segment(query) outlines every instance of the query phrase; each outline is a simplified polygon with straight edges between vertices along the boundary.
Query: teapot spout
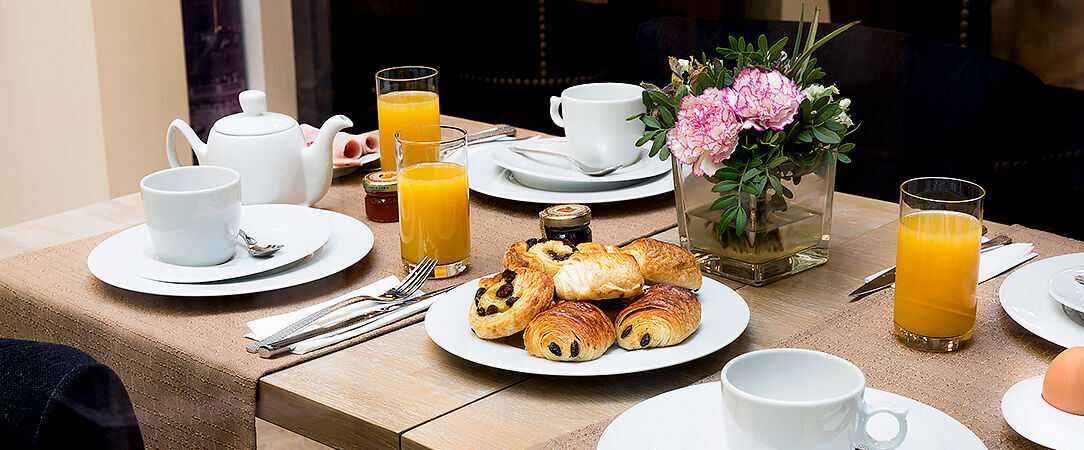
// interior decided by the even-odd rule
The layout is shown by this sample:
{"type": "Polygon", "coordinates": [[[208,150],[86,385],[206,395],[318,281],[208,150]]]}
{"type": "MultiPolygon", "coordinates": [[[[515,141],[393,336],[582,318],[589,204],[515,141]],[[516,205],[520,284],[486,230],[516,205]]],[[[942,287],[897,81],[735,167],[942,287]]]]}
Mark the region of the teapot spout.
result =
{"type": "Polygon", "coordinates": [[[311,206],[323,197],[330,187],[332,174],[332,146],[336,133],[347,127],[353,126],[352,121],[343,115],[335,115],[326,120],[320,129],[315,141],[303,153],[302,159],[304,168],[306,191],[306,203],[311,206]]]}

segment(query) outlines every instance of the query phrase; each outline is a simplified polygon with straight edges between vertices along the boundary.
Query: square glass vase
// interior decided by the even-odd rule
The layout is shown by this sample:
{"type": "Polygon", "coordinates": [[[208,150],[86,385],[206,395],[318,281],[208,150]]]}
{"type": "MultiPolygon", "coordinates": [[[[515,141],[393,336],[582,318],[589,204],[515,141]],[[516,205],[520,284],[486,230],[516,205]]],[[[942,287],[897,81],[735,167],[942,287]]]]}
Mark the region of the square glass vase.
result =
{"type": "Polygon", "coordinates": [[[712,203],[725,193],[712,192],[713,182],[691,174],[688,168],[673,160],[678,231],[681,245],[692,252],[700,262],[702,271],[755,286],[761,286],[825,263],[828,257],[836,165],[823,159],[816,164],[795,174],[791,179],[781,179],[782,187],[794,193],[791,198],[776,194],[769,185],[759,197],[743,192],[738,195],[740,205],[752,219],[739,236],[732,224],[722,233],[717,226],[725,210],[710,210],[712,203]]]}

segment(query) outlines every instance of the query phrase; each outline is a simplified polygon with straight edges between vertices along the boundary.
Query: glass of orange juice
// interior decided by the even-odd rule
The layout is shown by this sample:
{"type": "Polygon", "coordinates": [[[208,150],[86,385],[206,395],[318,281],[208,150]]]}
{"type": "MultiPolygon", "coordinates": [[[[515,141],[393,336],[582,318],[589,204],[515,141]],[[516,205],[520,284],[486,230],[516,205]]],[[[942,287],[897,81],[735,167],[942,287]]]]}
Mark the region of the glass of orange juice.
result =
{"type": "Polygon", "coordinates": [[[894,313],[894,327],[897,338],[907,346],[923,351],[946,352],[958,350],[971,339],[976,319],[976,292],[978,277],[984,189],[977,184],[960,179],[931,177],[911,179],[901,184],[894,313]]]}
{"type": "Polygon", "coordinates": [[[429,67],[419,66],[403,66],[385,69],[376,73],[376,86],[381,170],[395,170],[396,164],[394,136],[399,130],[420,125],[439,125],[439,101],[437,85],[437,70],[429,67]]]}
{"type": "Polygon", "coordinates": [[[438,260],[432,276],[438,278],[453,276],[466,269],[470,255],[469,190],[467,176],[467,143],[465,130],[452,126],[425,125],[398,130],[394,138],[398,175],[398,195],[401,247],[401,256],[404,264],[409,270],[427,256],[438,260]]]}

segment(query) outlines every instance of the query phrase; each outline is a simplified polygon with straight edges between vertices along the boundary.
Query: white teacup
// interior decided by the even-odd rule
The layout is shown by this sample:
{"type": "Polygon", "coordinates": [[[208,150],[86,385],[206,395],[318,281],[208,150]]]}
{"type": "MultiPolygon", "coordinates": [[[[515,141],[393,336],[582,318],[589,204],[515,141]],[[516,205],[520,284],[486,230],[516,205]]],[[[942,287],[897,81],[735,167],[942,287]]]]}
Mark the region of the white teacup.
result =
{"type": "Polygon", "coordinates": [[[162,170],[145,176],[140,182],[141,197],[146,221],[152,244],[159,259],[167,263],[188,266],[211,266],[227,261],[234,255],[241,217],[241,197],[240,176],[235,170],[216,166],[187,166],[162,170]]]}
{"type": "Polygon", "coordinates": [[[730,448],[754,450],[769,449],[853,449],[861,445],[873,449],[894,449],[902,443],[907,432],[907,408],[888,404],[869,404],[864,401],[865,377],[855,365],[843,359],[826,353],[801,349],[768,349],[743,354],[729,361],[722,370],[723,427],[730,448]],[[899,425],[898,434],[888,441],[875,440],[867,431],[867,421],[878,412],[894,416],[899,425]]]}
{"type": "Polygon", "coordinates": [[[642,151],[634,145],[644,132],[644,124],[638,120],[626,121],[626,118],[645,112],[642,100],[643,87],[620,83],[592,83],[570,87],[564,90],[560,97],[550,97],[550,115],[555,124],[565,129],[570,155],[586,165],[599,168],[630,164],[638,158],[642,151]]]}

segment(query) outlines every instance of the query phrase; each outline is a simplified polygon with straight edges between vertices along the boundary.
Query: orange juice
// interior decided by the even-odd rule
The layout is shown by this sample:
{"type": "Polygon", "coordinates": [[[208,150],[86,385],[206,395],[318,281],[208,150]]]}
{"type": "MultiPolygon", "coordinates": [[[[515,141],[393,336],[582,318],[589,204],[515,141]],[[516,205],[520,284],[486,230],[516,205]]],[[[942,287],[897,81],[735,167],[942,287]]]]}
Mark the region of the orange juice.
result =
{"type": "Polygon", "coordinates": [[[976,311],[976,291],[979,266],[981,223],[975,216],[948,211],[920,211],[901,218],[898,236],[894,321],[904,329],[919,336],[944,338],[969,335],[974,327],[976,311]]]}
{"type": "Polygon", "coordinates": [[[439,265],[451,264],[466,260],[470,254],[469,195],[466,168],[457,164],[442,162],[428,162],[405,167],[398,172],[398,192],[400,216],[401,252],[402,258],[411,263],[418,263],[425,255],[437,259],[439,265]]]}
{"type": "MultiPolygon", "coordinates": [[[[396,170],[395,143],[395,133],[403,129],[423,125],[439,125],[439,98],[437,93],[425,91],[397,91],[379,95],[377,99],[380,153],[382,170],[396,170]]],[[[436,160],[435,154],[413,160],[418,161],[436,160]]],[[[408,154],[404,161],[404,167],[412,160],[408,154]]],[[[439,140],[439,134],[435,137],[439,140]]]]}

